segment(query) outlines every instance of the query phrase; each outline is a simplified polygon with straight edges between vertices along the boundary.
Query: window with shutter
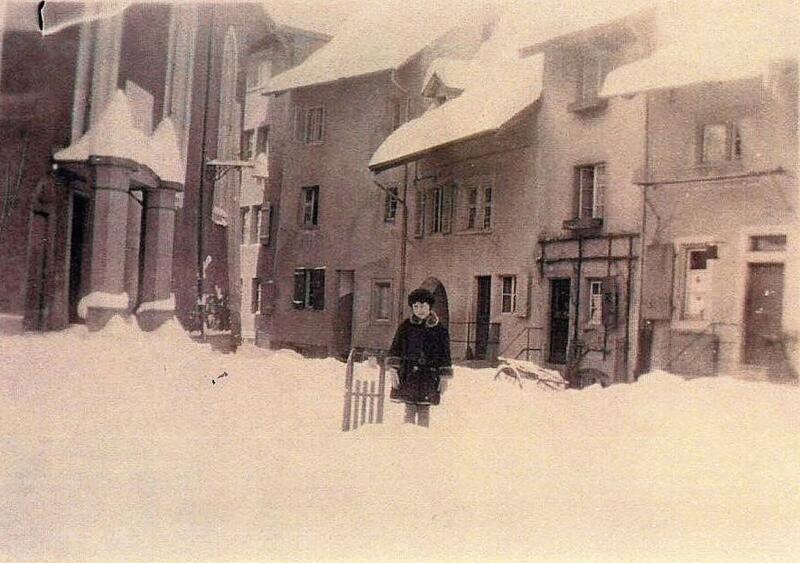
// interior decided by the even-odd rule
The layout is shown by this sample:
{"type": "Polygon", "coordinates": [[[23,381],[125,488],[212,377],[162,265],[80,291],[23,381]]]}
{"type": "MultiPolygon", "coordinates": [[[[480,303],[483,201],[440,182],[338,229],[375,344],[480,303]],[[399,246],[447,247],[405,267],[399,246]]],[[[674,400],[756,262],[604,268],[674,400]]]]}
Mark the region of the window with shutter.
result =
{"type": "Polygon", "coordinates": [[[576,167],[576,185],[578,200],[578,216],[583,219],[602,218],[604,213],[604,205],[606,177],[605,163],[583,166],[576,167]]]}

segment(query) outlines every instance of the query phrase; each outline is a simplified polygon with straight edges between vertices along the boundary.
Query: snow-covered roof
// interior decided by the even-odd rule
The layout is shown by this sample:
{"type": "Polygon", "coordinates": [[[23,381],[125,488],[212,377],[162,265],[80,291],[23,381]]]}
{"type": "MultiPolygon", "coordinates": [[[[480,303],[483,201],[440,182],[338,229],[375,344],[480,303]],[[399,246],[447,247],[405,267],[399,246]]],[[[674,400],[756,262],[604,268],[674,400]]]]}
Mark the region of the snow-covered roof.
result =
{"type": "Polygon", "coordinates": [[[478,21],[492,9],[492,4],[478,1],[452,0],[375,0],[364,4],[365,8],[353,14],[329,43],[315,52],[303,63],[272,78],[267,92],[278,92],[350,78],[398,68],[428,45],[451,29],[478,21]]]}
{"type": "Polygon", "coordinates": [[[357,8],[358,3],[351,0],[265,0],[260,3],[267,16],[279,25],[329,36],[333,36],[343,23],[357,8]]]}
{"type": "Polygon", "coordinates": [[[460,96],[426,112],[421,116],[404,124],[389,136],[378,148],[370,160],[369,167],[374,170],[385,169],[428,153],[439,148],[484,134],[496,131],[539,98],[542,87],[543,56],[539,54],[528,58],[496,61],[493,66],[484,67],[481,73],[474,77],[460,96]]]}
{"type": "Polygon", "coordinates": [[[156,129],[152,136],[146,134],[136,126],[130,101],[123,90],[117,90],[112,96],[97,122],[73,144],[55,153],[54,161],[86,161],[92,156],[99,156],[125,158],[147,166],[164,181],[183,183],[185,179],[185,170],[178,143],[174,125],[168,117],[156,129]]]}
{"type": "Polygon", "coordinates": [[[659,26],[663,31],[665,46],[649,57],[615,69],[606,78],[600,95],[608,97],[706,82],[727,81],[757,77],[767,72],[770,62],[779,59],[797,59],[800,52],[797,32],[798,18],[797,7],[791,1],[773,0],[769,3],[749,4],[733,0],[723,3],[707,2],[702,5],[683,5],[677,12],[660,11],[659,26]]]}
{"type": "Polygon", "coordinates": [[[178,183],[184,183],[186,175],[185,163],[180,150],[179,137],[173,120],[167,116],[156,128],[150,140],[150,145],[153,154],[149,163],[145,162],[162,180],[178,183]]]}
{"type": "Polygon", "coordinates": [[[610,22],[617,19],[625,17],[656,5],[658,0],[535,0],[524,0],[510,3],[508,9],[515,15],[513,19],[519,48],[531,48],[556,38],[610,22]]]}

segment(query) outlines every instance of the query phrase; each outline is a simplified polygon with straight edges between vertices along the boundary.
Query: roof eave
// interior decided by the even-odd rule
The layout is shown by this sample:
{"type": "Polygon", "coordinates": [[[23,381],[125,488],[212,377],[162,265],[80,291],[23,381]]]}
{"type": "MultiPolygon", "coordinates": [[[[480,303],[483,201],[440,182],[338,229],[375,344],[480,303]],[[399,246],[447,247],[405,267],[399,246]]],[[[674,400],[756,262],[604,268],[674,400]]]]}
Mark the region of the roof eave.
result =
{"type": "Polygon", "coordinates": [[[369,165],[369,169],[374,172],[381,172],[409,162],[411,162],[440,150],[481,137],[490,135],[498,132],[500,127],[486,130],[453,140],[420,150],[392,159],[378,163],[369,165]]]}
{"type": "Polygon", "coordinates": [[[266,96],[271,95],[276,95],[295,90],[306,88],[327,86],[349,80],[353,80],[368,77],[389,71],[396,70],[396,67],[389,67],[370,72],[352,76],[342,77],[330,80],[319,82],[315,82],[282,88],[276,89],[265,89],[260,94],[266,96]]]}

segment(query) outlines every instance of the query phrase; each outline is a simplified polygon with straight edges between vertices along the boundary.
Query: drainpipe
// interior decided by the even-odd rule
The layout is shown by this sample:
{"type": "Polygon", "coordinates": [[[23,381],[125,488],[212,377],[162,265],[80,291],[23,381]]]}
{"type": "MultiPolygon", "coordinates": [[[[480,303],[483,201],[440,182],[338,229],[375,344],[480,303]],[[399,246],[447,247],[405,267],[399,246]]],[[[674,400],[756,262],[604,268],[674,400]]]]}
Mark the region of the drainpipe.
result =
{"type": "MultiPolygon", "coordinates": [[[[645,98],[644,103],[644,158],[643,173],[645,177],[646,183],[642,185],[641,217],[640,221],[638,273],[639,279],[639,287],[637,303],[637,331],[635,337],[637,338],[635,368],[636,372],[641,364],[640,357],[642,353],[640,347],[639,336],[643,328],[642,323],[642,316],[644,273],[644,269],[646,249],[647,191],[651,179],[650,160],[650,98],[648,93],[644,93],[645,98]]],[[[630,343],[629,337],[626,341],[626,353],[625,357],[626,377],[630,383],[638,379],[639,373],[629,373],[628,359],[630,343]]],[[[630,319],[626,317],[626,325],[630,324],[630,319]]],[[[630,301],[630,292],[626,300],[630,301]]],[[[627,276],[630,278],[630,268],[627,276]]]]}
{"type": "Polygon", "coordinates": [[[404,166],[404,174],[402,200],[401,241],[400,256],[400,266],[398,290],[399,295],[398,314],[398,323],[403,317],[406,289],[407,250],[408,234],[408,208],[407,201],[409,172],[408,174],[408,162],[404,166]]]}
{"type": "Polygon", "coordinates": [[[211,10],[206,47],[206,70],[204,94],[204,105],[201,132],[202,138],[200,166],[200,173],[197,213],[197,238],[196,242],[197,248],[197,295],[196,306],[200,312],[200,334],[204,336],[204,312],[200,307],[203,295],[204,273],[203,243],[204,239],[205,199],[204,195],[206,184],[206,158],[208,141],[207,136],[207,129],[211,75],[211,57],[214,27],[214,7],[210,6],[211,10]]]}
{"type": "MultiPolygon", "coordinates": [[[[400,265],[398,289],[399,296],[398,305],[398,322],[403,318],[406,288],[407,253],[408,237],[408,208],[407,201],[409,177],[409,164],[404,162],[403,181],[403,189],[401,198],[402,214],[401,224],[400,257],[400,265]]],[[[408,120],[410,111],[410,92],[398,82],[396,75],[396,69],[390,70],[390,80],[391,84],[405,95],[406,101],[406,120],[408,120]]],[[[418,164],[415,160],[415,176],[416,176],[418,164]]]]}

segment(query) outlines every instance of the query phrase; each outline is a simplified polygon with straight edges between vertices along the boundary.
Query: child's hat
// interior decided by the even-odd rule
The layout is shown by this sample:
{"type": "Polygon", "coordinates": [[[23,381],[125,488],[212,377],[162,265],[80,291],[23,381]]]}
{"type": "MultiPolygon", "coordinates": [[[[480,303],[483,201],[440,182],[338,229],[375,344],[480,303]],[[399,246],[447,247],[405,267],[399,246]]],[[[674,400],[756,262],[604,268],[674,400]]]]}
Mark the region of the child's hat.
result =
{"type": "Polygon", "coordinates": [[[433,295],[429,290],[423,288],[419,288],[414,290],[409,294],[408,298],[408,302],[409,306],[413,306],[414,303],[427,303],[432,307],[435,303],[435,299],[433,295]]]}

